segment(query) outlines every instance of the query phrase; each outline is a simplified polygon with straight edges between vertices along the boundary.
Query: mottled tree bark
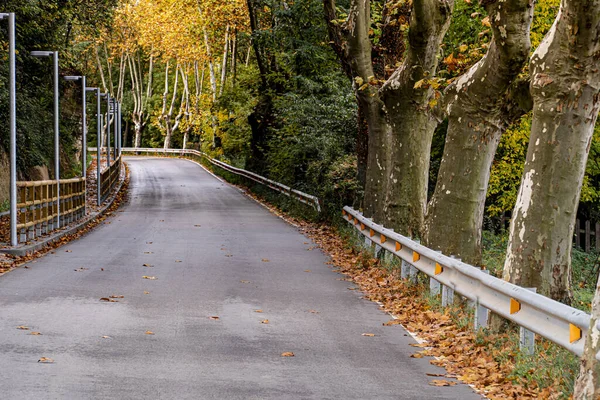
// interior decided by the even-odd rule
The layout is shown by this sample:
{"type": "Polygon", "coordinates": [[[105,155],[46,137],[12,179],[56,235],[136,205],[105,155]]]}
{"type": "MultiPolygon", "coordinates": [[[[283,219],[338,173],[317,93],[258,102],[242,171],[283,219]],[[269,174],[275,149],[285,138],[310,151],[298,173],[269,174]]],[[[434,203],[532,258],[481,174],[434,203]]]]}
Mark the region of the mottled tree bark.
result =
{"type": "Polygon", "coordinates": [[[580,371],[574,387],[573,399],[578,400],[597,399],[600,394],[600,366],[596,359],[596,355],[600,350],[600,331],[597,326],[597,323],[600,318],[600,277],[596,286],[595,296],[592,303],[591,318],[588,332],[585,339],[584,352],[581,358],[580,371]]]}
{"type": "Polygon", "coordinates": [[[385,224],[400,233],[409,236],[420,236],[427,204],[427,193],[431,142],[437,121],[430,113],[429,103],[434,92],[428,84],[415,88],[417,82],[435,75],[437,69],[439,49],[450,22],[450,18],[454,4],[454,0],[414,0],[411,14],[408,51],[401,67],[395,71],[382,87],[381,92],[391,125],[390,166],[384,208],[385,224]]]}
{"type": "Polygon", "coordinates": [[[444,151],[435,191],[430,202],[425,224],[424,237],[428,246],[450,255],[455,255],[470,263],[481,264],[481,233],[484,207],[491,166],[501,135],[514,116],[506,105],[507,91],[520,72],[528,56],[530,47],[529,31],[533,10],[533,0],[494,0],[485,2],[493,32],[493,38],[489,50],[483,58],[449,86],[445,92],[444,110],[448,118],[448,129],[444,151]]]}
{"type": "Polygon", "coordinates": [[[569,302],[571,297],[571,262],[570,257],[574,227],[581,188],[594,127],[598,114],[600,103],[600,0],[562,0],[560,10],[554,24],[532,57],[530,64],[531,78],[531,92],[534,102],[532,128],[522,181],[511,223],[509,244],[504,269],[504,279],[521,286],[536,287],[539,293],[560,301],[569,302]]]}

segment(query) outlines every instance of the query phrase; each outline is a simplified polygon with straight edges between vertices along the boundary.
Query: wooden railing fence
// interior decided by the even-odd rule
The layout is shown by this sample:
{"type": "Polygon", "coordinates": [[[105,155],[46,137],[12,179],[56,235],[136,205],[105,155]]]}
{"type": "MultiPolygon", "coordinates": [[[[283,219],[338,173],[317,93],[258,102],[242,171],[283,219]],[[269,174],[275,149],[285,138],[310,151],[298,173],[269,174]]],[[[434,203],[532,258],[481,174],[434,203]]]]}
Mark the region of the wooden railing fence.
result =
{"type": "Polygon", "coordinates": [[[115,185],[119,181],[119,177],[121,169],[121,157],[119,157],[111,163],[110,167],[101,172],[100,179],[100,189],[101,201],[104,201],[115,185]]]}

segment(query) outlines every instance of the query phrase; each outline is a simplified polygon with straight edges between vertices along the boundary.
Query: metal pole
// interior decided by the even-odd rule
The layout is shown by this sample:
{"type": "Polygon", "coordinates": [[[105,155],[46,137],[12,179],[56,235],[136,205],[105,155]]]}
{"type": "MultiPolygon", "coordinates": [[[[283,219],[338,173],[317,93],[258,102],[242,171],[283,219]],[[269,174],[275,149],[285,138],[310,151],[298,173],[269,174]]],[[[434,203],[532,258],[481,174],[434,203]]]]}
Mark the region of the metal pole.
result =
{"type": "Polygon", "coordinates": [[[16,73],[15,60],[16,56],[15,45],[16,39],[15,30],[16,26],[14,13],[8,14],[9,24],[9,95],[10,117],[10,236],[11,246],[15,246],[18,244],[17,239],[17,200],[16,151],[16,73]]]}
{"type": "Polygon", "coordinates": [[[83,75],[81,79],[82,83],[82,160],[82,177],[85,178],[87,170],[87,113],[86,106],[87,102],[86,81],[86,77],[83,75]]]}
{"type": "Polygon", "coordinates": [[[119,124],[119,156],[121,156],[122,150],[122,145],[123,145],[122,141],[123,137],[122,126],[122,105],[120,102],[118,106],[119,124]]]}
{"type": "Polygon", "coordinates": [[[96,89],[97,105],[97,164],[97,205],[100,206],[101,204],[101,140],[103,123],[102,121],[101,104],[101,100],[100,89],[98,88],[96,89]]]}
{"type": "Polygon", "coordinates": [[[60,156],[59,142],[60,138],[59,125],[59,55],[58,51],[54,51],[53,54],[54,80],[54,123],[55,141],[54,145],[55,161],[55,178],[57,182],[57,223],[56,228],[60,228],[61,225],[60,220],[60,156]]]}
{"type": "Polygon", "coordinates": [[[113,107],[114,129],[114,143],[113,150],[114,154],[113,159],[116,160],[118,156],[117,152],[119,143],[118,136],[119,125],[117,108],[118,102],[116,99],[113,99],[113,107]]]}
{"type": "Polygon", "coordinates": [[[110,167],[110,118],[110,114],[111,98],[109,93],[107,91],[106,95],[107,101],[107,111],[106,115],[107,117],[106,121],[107,129],[107,167],[110,167]]]}

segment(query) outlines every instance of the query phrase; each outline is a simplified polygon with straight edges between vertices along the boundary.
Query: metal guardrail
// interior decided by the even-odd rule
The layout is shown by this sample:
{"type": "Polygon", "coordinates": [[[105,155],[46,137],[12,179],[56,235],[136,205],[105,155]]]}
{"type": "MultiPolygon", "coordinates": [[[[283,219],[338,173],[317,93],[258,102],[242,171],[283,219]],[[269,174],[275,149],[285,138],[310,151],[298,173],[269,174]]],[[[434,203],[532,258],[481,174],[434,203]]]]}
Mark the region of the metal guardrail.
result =
{"type": "Polygon", "coordinates": [[[18,192],[18,221],[16,228],[20,233],[19,242],[25,242],[50,232],[61,226],[75,221],[85,216],[85,208],[86,178],[61,179],[59,183],[55,180],[37,181],[20,181],[16,183],[18,192]],[[60,200],[58,196],[58,185],[60,185],[60,200]]]}
{"type": "MultiPolygon", "coordinates": [[[[202,152],[194,150],[173,149],[145,148],[122,148],[122,152],[131,153],[144,153],[190,155],[205,158],[212,164],[220,168],[237,175],[242,176],[268,187],[298,201],[313,207],[317,212],[321,212],[320,200],[315,196],[296,190],[286,185],[274,181],[262,176],[246,170],[234,167],[221,161],[214,159],[202,152]]],[[[90,148],[89,151],[95,151],[95,148],[90,148]]]]}
{"type": "MultiPolygon", "coordinates": [[[[345,217],[360,233],[385,250],[404,261],[443,285],[449,287],[464,297],[489,310],[563,347],[576,355],[581,356],[590,322],[590,315],[584,312],[518,286],[492,276],[475,267],[432,250],[412,240],[375,223],[350,207],[344,207],[343,213],[345,217]]],[[[600,353],[595,357],[600,361],[600,353]]]]}

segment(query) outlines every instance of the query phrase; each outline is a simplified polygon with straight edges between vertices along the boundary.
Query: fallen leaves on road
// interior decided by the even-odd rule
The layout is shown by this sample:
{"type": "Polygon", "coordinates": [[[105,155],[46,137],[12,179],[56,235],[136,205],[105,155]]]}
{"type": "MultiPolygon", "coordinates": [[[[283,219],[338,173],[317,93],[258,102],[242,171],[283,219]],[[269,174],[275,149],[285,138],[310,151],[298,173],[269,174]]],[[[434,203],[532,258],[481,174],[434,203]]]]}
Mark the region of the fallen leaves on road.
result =
{"type": "Polygon", "coordinates": [[[143,266],[146,267],[154,267],[154,266],[150,264],[144,263],[143,266]]]}
{"type": "Polygon", "coordinates": [[[374,337],[376,335],[372,333],[362,333],[362,336],[370,337],[374,337]]]}
{"type": "Polygon", "coordinates": [[[285,352],[280,355],[283,357],[293,357],[296,355],[292,352],[285,352]]]}
{"type": "Polygon", "coordinates": [[[154,276],[144,276],[141,278],[145,279],[152,280],[156,280],[158,279],[154,276]]]}
{"type": "Polygon", "coordinates": [[[269,324],[269,320],[267,319],[263,320],[262,319],[261,324],[269,324]]]}
{"type": "Polygon", "coordinates": [[[153,254],[153,252],[151,252],[147,251],[149,252],[144,252],[144,254],[153,254]]]}
{"type": "Polygon", "coordinates": [[[109,298],[114,299],[120,299],[124,298],[124,295],[116,295],[112,294],[114,295],[109,296],[109,298]]]}
{"type": "Polygon", "coordinates": [[[22,325],[23,326],[19,326],[15,329],[24,330],[29,330],[30,328],[26,326],[22,325]]]}
{"type": "Polygon", "coordinates": [[[143,294],[146,295],[150,294],[150,292],[148,291],[144,291],[143,294]]]}
{"type": "Polygon", "coordinates": [[[254,312],[259,313],[263,313],[263,310],[261,309],[257,309],[259,310],[254,310],[254,312]]]}
{"type": "Polygon", "coordinates": [[[212,320],[220,320],[220,317],[216,316],[210,316],[209,318],[212,320]]]}
{"type": "Polygon", "coordinates": [[[154,335],[154,332],[148,330],[148,331],[145,332],[145,334],[150,335],[154,335]]]}
{"type": "Polygon", "coordinates": [[[102,298],[100,298],[100,301],[109,302],[117,302],[119,301],[111,298],[105,297],[102,298]]]}
{"type": "Polygon", "coordinates": [[[43,334],[41,332],[37,332],[33,331],[29,334],[35,336],[39,336],[43,334]]]}
{"type": "Polygon", "coordinates": [[[66,253],[72,253],[72,250],[65,250],[66,253]]]}
{"type": "Polygon", "coordinates": [[[310,273],[312,271],[310,270],[306,269],[308,270],[304,270],[304,272],[310,273]]]}
{"type": "Polygon", "coordinates": [[[244,284],[247,284],[251,282],[247,280],[246,280],[241,280],[240,282],[244,284]]]}
{"type": "Polygon", "coordinates": [[[176,263],[180,263],[183,261],[181,260],[175,260],[176,263]]]}
{"type": "Polygon", "coordinates": [[[196,224],[196,225],[193,226],[195,227],[201,227],[201,225],[200,224],[196,224]]]}
{"type": "Polygon", "coordinates": [[[105,335],[100,338],[106,339],[110,339],[112,337],[105,335]]]}
{"type": "Polygon", "coordinates": [[[51,358],[45,357],[41,357],[38,361],[38,363],[54,363],[54,360],[51,358]]]}
{"type": "Polygon", "coordinates": [[[438,380],[433,380],[429,382],[429,385],[440,387],[447,386],[454,386],[458,383],[456,381],[438,380]]]}
{"type": "Polygon", "coordinates": [[[88,268],[80,267],[80,268],[73,270],[77,272],[82,272],[88,270],[88,268]]]}
{"type": "Polygon", "coordinates": [[[260,261],[265,262],[270,262],[270,260],[265,258],[264,258],[260,261]]]}
{"type": "Polygon", "coordinates": [[[315,314],[319,314],[319,311],[313,310],[309,310],[308,312],[315,314]]]}

